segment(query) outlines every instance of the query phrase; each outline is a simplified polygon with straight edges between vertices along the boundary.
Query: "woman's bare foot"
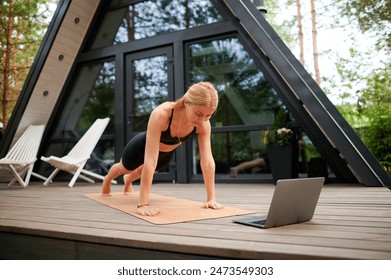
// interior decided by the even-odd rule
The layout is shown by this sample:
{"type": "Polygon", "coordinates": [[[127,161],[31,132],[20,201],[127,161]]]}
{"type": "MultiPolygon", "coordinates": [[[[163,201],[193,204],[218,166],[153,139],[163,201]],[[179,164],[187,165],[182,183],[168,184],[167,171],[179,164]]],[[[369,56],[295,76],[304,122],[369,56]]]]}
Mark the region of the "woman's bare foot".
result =
{"type": "Polygon", "coordinates": [[[124,195],[128,195],[133,193],[132,183],[130,177],[129,179],[130,175],[131,174],[128,174],[124,175],[124,181],[125,185],[124,190],[124,195]]]}
{"type": "Polygon", "coordinates": [[[238,172],[237,168],[232,167],[231,169],[230,167],[230,177],[236,177],[239,171],[238,172]]]}
{"type": "Polygon", "coordinates": [[[107,177],[105,177],[104,181],[103,179],[102,187],[101,196],[111,196],[111,181],[107,180],[107,177]]]}

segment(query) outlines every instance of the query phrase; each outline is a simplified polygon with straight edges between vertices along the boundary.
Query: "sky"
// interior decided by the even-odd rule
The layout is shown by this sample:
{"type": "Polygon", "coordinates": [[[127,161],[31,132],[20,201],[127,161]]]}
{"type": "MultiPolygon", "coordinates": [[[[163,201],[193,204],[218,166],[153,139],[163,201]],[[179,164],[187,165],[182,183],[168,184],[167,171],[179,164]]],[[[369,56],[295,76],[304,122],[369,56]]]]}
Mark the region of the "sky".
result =
{"type": "MultiPolygon", "coordinates": [[[[357,101],[353,98],[347,99],[342,101],[339,94],[348,90],[344,85],[350,81],[342,81],[338,74],[336,64],[339,57],[345,58],[353,62],[350,57],[350,48],[353,48],[359,52],[364,54],[369,52],[372,56],[364,56],[373,68],[367,68],[368,73],[373,69],[379,66],[381,61],[386,59],[385,54],[374,52],[376,38],[368,33],[363,35],[356,25],[340,18],[341,23],[335,23],[333,16],[338,16],[338,11],[336,11],[332,0],[323,0],[321,1],[315,1],[317,32],[317,44],[319,55],[319,67],[321,77],[332,79],[335,84],[333,87],[329,84],[322,81],[320,85],[323,90],[328,93],[327,95],[331,102],[336,105],[345,102],[353,103],[357,101]],[[330,10],[325,14],[326,8],[330,10]]],[[[303,22],[305,67],[315,80],[313,60],[311,9],[310,2],[301,0],[301,13],[303,17],[303,22]]],[[[275,15],[281,20],[288,18],[296,17],[297,13],[296,1],[293,5],[289,6],[281,4],[279,14],[275,15]]],[[[299,60],[300,52],[299,47],[297,41],[297,46],[290,46],[293,53],[299,60]]],[[[350,91],[354,92],[362,87],[364,83],[356,82],[350,91]]],[[[276,0],[283,3],[287,0],[276,0]]]]}

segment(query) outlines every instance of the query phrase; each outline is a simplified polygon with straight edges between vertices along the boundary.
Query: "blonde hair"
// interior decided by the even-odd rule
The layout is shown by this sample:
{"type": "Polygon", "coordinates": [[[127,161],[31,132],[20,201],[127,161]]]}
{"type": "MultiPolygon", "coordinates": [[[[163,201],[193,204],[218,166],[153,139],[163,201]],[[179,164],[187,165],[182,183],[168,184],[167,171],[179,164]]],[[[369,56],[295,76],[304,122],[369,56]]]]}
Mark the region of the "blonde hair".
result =
{"type": "Polygon", "coordinates": [[[178,100],[177,103],[182,102],[188,101],[190,103],[196,105],[200,105],[209,106],[212,108],[217,109],[218,103],[218,93],[212,83],[208,82],[198,82],[198,83],[191,85],[188,90],[183,97],[178,100]]]}

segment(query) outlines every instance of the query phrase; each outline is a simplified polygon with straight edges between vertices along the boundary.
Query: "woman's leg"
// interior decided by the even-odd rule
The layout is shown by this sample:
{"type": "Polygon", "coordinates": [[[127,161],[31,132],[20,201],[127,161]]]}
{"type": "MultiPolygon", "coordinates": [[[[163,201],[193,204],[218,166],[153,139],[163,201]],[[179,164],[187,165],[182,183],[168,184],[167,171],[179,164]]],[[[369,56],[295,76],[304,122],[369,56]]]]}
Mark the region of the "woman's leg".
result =
{"type": "Polygon", "coordinates": [[[257,167],[264,168],[266,164],[264,159],[262,158],[257,158],[250,161],[244,162],[234,167],[230,168],[230,176],[235,178],[240,171],[244,171],[251,168],[257,167]]]}
{"type": "MultiPolygon", "coordinates": [[[[132,186],[132,182],[136,180],[140,179],[142,172],[143,168],[143,164],[130,173],[124,175],[125,188],[124,189],[124,194],[129,194],[133,192],[132,186]]],[[[159,156],[157,165],[156,170],[156,172],[168,165],[172,158],[174,154],[174,150],[170,152],[159,152],[159,156]]]]}
{"type": "Polygon", "coordinates": [[[104,196],[109,196],[111,192],[111,181],[123,174],[129,173],[130,171],[124,168],[121,161],[120,163],[113,164],[108,173],[103,181],[102,186],[102,190],[101,195],[104,196]]]}
{"type": "Polygon", "coordinates": [[[132,183],[133,182],[141,177],[143,166],[140,166],[135,170],[130,173],[124,175],[124,184],[125,182],[124,193],[125,195],[130,194],[133,192],[132,183]]]}
{"type": "Polygon", "coordinates": [[[131,183],[139,178],[141,173],[139,168],[143,165],[145,144],[146,138],[146,133],[139,133],[128,142],[123,151],[121,159],[121,164],[116,166],[113,165],[113,170],[110,169],[109,173],[106,177],[110,178],[118,176],[124,174],[125,187],[124,188],[124,194],[131,193],[132,191],[132,187],[131,183]]]}

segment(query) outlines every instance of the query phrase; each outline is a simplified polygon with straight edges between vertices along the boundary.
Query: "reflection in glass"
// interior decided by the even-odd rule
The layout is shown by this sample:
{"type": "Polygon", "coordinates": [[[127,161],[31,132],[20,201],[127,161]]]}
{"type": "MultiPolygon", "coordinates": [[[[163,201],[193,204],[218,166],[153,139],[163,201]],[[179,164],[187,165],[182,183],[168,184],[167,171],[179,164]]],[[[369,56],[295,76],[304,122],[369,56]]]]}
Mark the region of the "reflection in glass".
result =
{"type": "MultiPolygon", "coordinates": [[[[211,119],[212,126],[216,128],[223,128],[229,126],[235,127],[250,125],[261,125],[265,127],[272,126],[276,109],[284,106],[269,82],[254,62],[237,37],[221,39],[188,45],[189,64],[188,77],[190,83],[201,81],[209,81],[213,83],[219,92],[219,105],[216,116],[211,119]]],[[[212,147],[216,165],[216,174],[229,174],[229,168],[241,162],[251,160],[266,153],[266,149],[263,143],[263,131],[220,132],[212,133],[212,147]]],[[[200,174],[199,166],[198,149],[194,145],[193,156],[193,174],[200,174]]]]}
{"type": "Polygon", "coordinates": [[[173,0],[169,1],[163,0],[156,0],[152,1],[143,1],[124,8],[115,9],[107,12],[103,20],[94,42],[91,48],[96,48],[123,43],[149,37],[212,23],[222,20],[221,18],[209,0],[173,0]]]}
{"type": "MultiPolygon", "coordinates": [[[[263,143],[264,131],[247,131],[245,132],[239,132],[217,133],[212,134],[212,150],[216,165],[216,174],[223,174],[228,175],[230,167],[234,166],[242,162],[252,160],[258,157],[265,157],[266,151],[266,145],[263,143]]],[[[194,163],[195,167],[194,174],[201,174],[197,141],[195,139],[193,142],[195,156],[194,159],[194,163]]],[[[269,173],[270,171],[267,167],[263,170],[259,169],[247,170],[246,173],[252,173],[260,171],[269,173]]]]}
{"type": "Polygon", "coordinates": [[[86,166],[87,169],[100,174],[105,174],[110,166],[114,161],[114,143],[113,139],[115,110],[114,111],[115,91],[115,65],[114,61],[109,61],[81,67],[77,72],[74,85],[67,97],[68,101],[63,109],[59,118],[57,127],[50,137],[50,144],[43,153],[50,155],[62,156],[69,152],[74,145],[97,118],[101,118],[110,117],[110,122],[104,132],[105,140],[100,140],[86,166]]]}
{"type": "Polygon", "coordinates": [[[140,59],[132,61],[132,78],[129,80],[133,81],[133,96],[132,111],[130,117],[131,124],[134,132],[146,131],[148,119],[153,109],[167,100],[168,92],[167,55],[160,55],[162,56],[157,56],[140,59]]]}
{"type": "MultiPolygon", "coordinates": [[[[91,87],[85,94],[89,95],[85,103],[84,108],[81,112],[81,115],[76,130],[86,131],[95,120],[99,117],[109,117],[113,120],[115,115],[114,105],[115,99],[115,63],[111,61],[93,66],[84,67],[79,77],[80,82],[86,83],[85,85],[90,85],[91,87]],[[95,74],[96,75],[94,81],[92,80],[95,74]],[[88,75],[84,78],[82,77],[88,73],[88,75]]],[[[105,130],[106,133],[114,133],[114,127],[112,122],[105,130]]],[[[78,91],[80,87],[75,90],[78,91]]]]}
{"type": "Polygon", "coordinates": [[[218,110],[212,125],[217,126],[258,124],[272,124],[275,109],[283,105],[276,93],[237,38],[233,37],[224,39],[188,45],[189,59],[189,77],[190,83],[206,80],[213,82],[219,92],[220,101],[218,110]]]}
{"type": "MultiPolygon", "coordinates": [[[[256,175],[264,179],[271,178],[271,168],[268,156],[267,146],[264,142],[265,134],[266,130],[258,130],[256,131],[217,133],[212,133],[212,151],[214,156],[216,167],[216,174],[226,177],[230,174],[230,168],[235,167],[243,163],[247,163],[259,158],[263,160],[262,166],[258,165],[249,167],[249,164],[246,164],[247,168],[240,169],[238,174],[240,178],[249,177],[249,174],[256,175]]],[[[292,149],[297,151],[296,161],[293,163],[298,172],[302,176],[306,177],[308,170],[308,162],[310,158],[315,157],[317,153],[314,146],[306,135],[303,132],[296,143],[297,147],[292,149]]],[[[199,154],[197,141],[194,138],[193,143],[193,170],[193,174],[197,175],[201,175],[199,154]]]]}

